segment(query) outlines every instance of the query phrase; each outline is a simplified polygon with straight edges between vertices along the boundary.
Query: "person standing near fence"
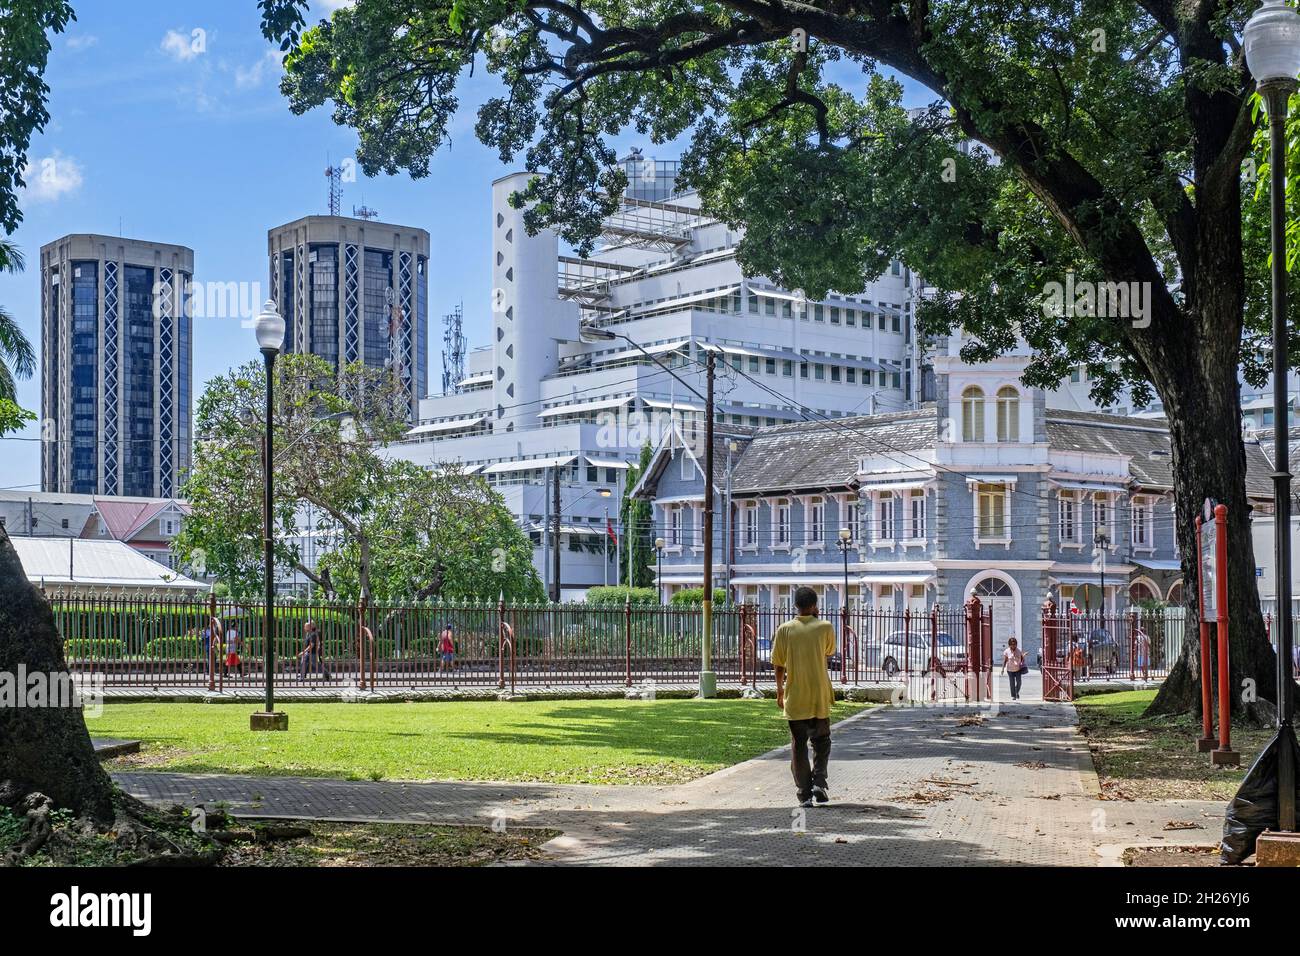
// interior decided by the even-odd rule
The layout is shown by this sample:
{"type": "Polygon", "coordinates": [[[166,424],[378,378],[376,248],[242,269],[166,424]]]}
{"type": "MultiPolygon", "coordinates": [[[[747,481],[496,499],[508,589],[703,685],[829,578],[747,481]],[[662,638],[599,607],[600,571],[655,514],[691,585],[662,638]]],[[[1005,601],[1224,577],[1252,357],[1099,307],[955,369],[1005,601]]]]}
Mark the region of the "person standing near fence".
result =
{"type": "Polygon", "coordinates": [[[1025,668],[1025,655],[1018,645],[1017,638],[1010,636],[1004,651],[1002,669],[1009,677],[1011,696],[1014,701],[1019,699],[1025,668]]]}
{"type": "Polygon", "coordinates": [[[328,670],[323,657],[323,648],[321,635],[314,620],[308,620],[304,626],[304,642],[303,649],[300,655],[300,677],[305,679],[309,668],[314,671],[319,667],[325,681],[333,680],[328,670]]]}
{"type": "Polygon", "coordinates": [[[793,595],[799,616],[779,626],[774,637],[771,658],[776,680],[777,704],[788,720],[792,741],[792,769],[799,805],[806,807],[829,802],[827,771],[831,746],[830,712],[833,702],[833,690],[827,668],[827,659],[835,653],[835,633],[831,623],[819,618],[816,592],[807,587],[799,587],[793,595]],[[810,766],[808,751],[810,743],[814,755],[810,766]]]}
{"type": "Polygon", "coordinates": [[[242,639],[236,624],[232,622],[225,632],[225,655],[223,661],[223,677],[228,675],[232,668],[242,677],[243,673],[241,654],[242,648],[242,639]]]}
{"type": "Polygon", "coordinates": [[[455,647],[452,623],[448,622],[440,634],[438,650],[438,672],[451,671],[453,667],[455,647]]]}

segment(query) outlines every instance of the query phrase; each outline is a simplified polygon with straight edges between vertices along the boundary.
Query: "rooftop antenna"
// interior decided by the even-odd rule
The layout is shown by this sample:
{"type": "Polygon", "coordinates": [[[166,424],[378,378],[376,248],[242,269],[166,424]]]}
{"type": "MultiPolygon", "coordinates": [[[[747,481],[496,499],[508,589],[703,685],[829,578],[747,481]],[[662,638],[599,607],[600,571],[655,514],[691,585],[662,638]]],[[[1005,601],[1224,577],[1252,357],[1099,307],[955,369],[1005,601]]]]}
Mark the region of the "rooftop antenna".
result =
{"type": "Polygon", "coordinates": [[[443,316],[444,334],[442,394],[452,394],[456,385],[465,378],[465,360],[467,344],[463,329],[463,303],[458,303],[452,312],[443,316]]]}
{"type": "Polygon", "coordinates": [[[353,206],[353,216],[367,221],[373,220],[378,218],[378,212],[372,208],[367,206],[363,203],[360,207],[353,206]]]}
{"type": "Polygon", "coordinates": [[[329,184],[329,192],[328,196],[329,216],[340,216],[342,185],[342,168],[335,166],[331,163],[324,172],[329,184]]]}

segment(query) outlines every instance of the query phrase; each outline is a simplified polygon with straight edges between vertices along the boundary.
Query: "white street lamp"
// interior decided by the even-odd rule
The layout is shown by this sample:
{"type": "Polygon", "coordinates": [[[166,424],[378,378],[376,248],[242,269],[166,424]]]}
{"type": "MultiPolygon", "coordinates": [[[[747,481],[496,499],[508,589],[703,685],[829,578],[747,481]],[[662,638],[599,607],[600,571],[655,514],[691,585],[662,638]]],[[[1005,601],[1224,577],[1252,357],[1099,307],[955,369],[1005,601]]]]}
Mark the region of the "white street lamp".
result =
{"type": "Polygon", "coordinates": [[[259,347],[264,354],[269,352],[273,355],[278,354],[283,347],[286,326],[283,318],[280,314],[273,300],[267,300],[255,321],[255,334],[259,347]]]}

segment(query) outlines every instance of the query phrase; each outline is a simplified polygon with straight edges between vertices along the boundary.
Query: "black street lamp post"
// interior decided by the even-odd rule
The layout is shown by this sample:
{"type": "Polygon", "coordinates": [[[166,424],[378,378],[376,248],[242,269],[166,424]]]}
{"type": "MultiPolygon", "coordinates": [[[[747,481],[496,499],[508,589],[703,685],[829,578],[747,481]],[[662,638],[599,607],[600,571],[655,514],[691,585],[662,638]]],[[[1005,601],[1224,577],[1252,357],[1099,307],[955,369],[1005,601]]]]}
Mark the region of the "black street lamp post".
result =
{"type": "Polygon", "coordinates": [[[250,724],[251,730],[288,730],[288,714],[276,712],[274,696],[275,636],[273,525],[274,479],[273,423],[274,403],[273,397],[275,360],[283,346],[285,324],[273,301],[268,300],[256,320],[255,327],[257,341],[265,362],[265,411],[263,448],[264,483],[263,496],[264,573],[265,581],[264,635],[265,648],[264,665],[265,701],[263,710],[252,714],[250,724]]]}

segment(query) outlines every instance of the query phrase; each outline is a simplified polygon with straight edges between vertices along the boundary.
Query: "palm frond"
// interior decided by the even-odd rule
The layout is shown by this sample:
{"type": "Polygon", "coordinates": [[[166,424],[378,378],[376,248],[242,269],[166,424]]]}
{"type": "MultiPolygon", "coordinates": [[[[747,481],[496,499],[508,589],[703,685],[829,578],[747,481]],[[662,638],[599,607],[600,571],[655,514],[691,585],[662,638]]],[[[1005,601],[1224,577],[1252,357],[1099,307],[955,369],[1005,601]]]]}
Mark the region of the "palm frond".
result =
{"type": "Polygon", "coordinates": [[[12,369],[5,369],[22,378],[30,378],[36,370],[37,358],[33,345],[18,326],[16,321],[4,307],[0,305],[0,367],[8,365],[12,369]]]}
{"type": "Polygon", "coordinates": [[[0,271],[15,273],[23,271],[25,264],[25,259],[19,247],[10,239],[0,239],[0,271]]]}

